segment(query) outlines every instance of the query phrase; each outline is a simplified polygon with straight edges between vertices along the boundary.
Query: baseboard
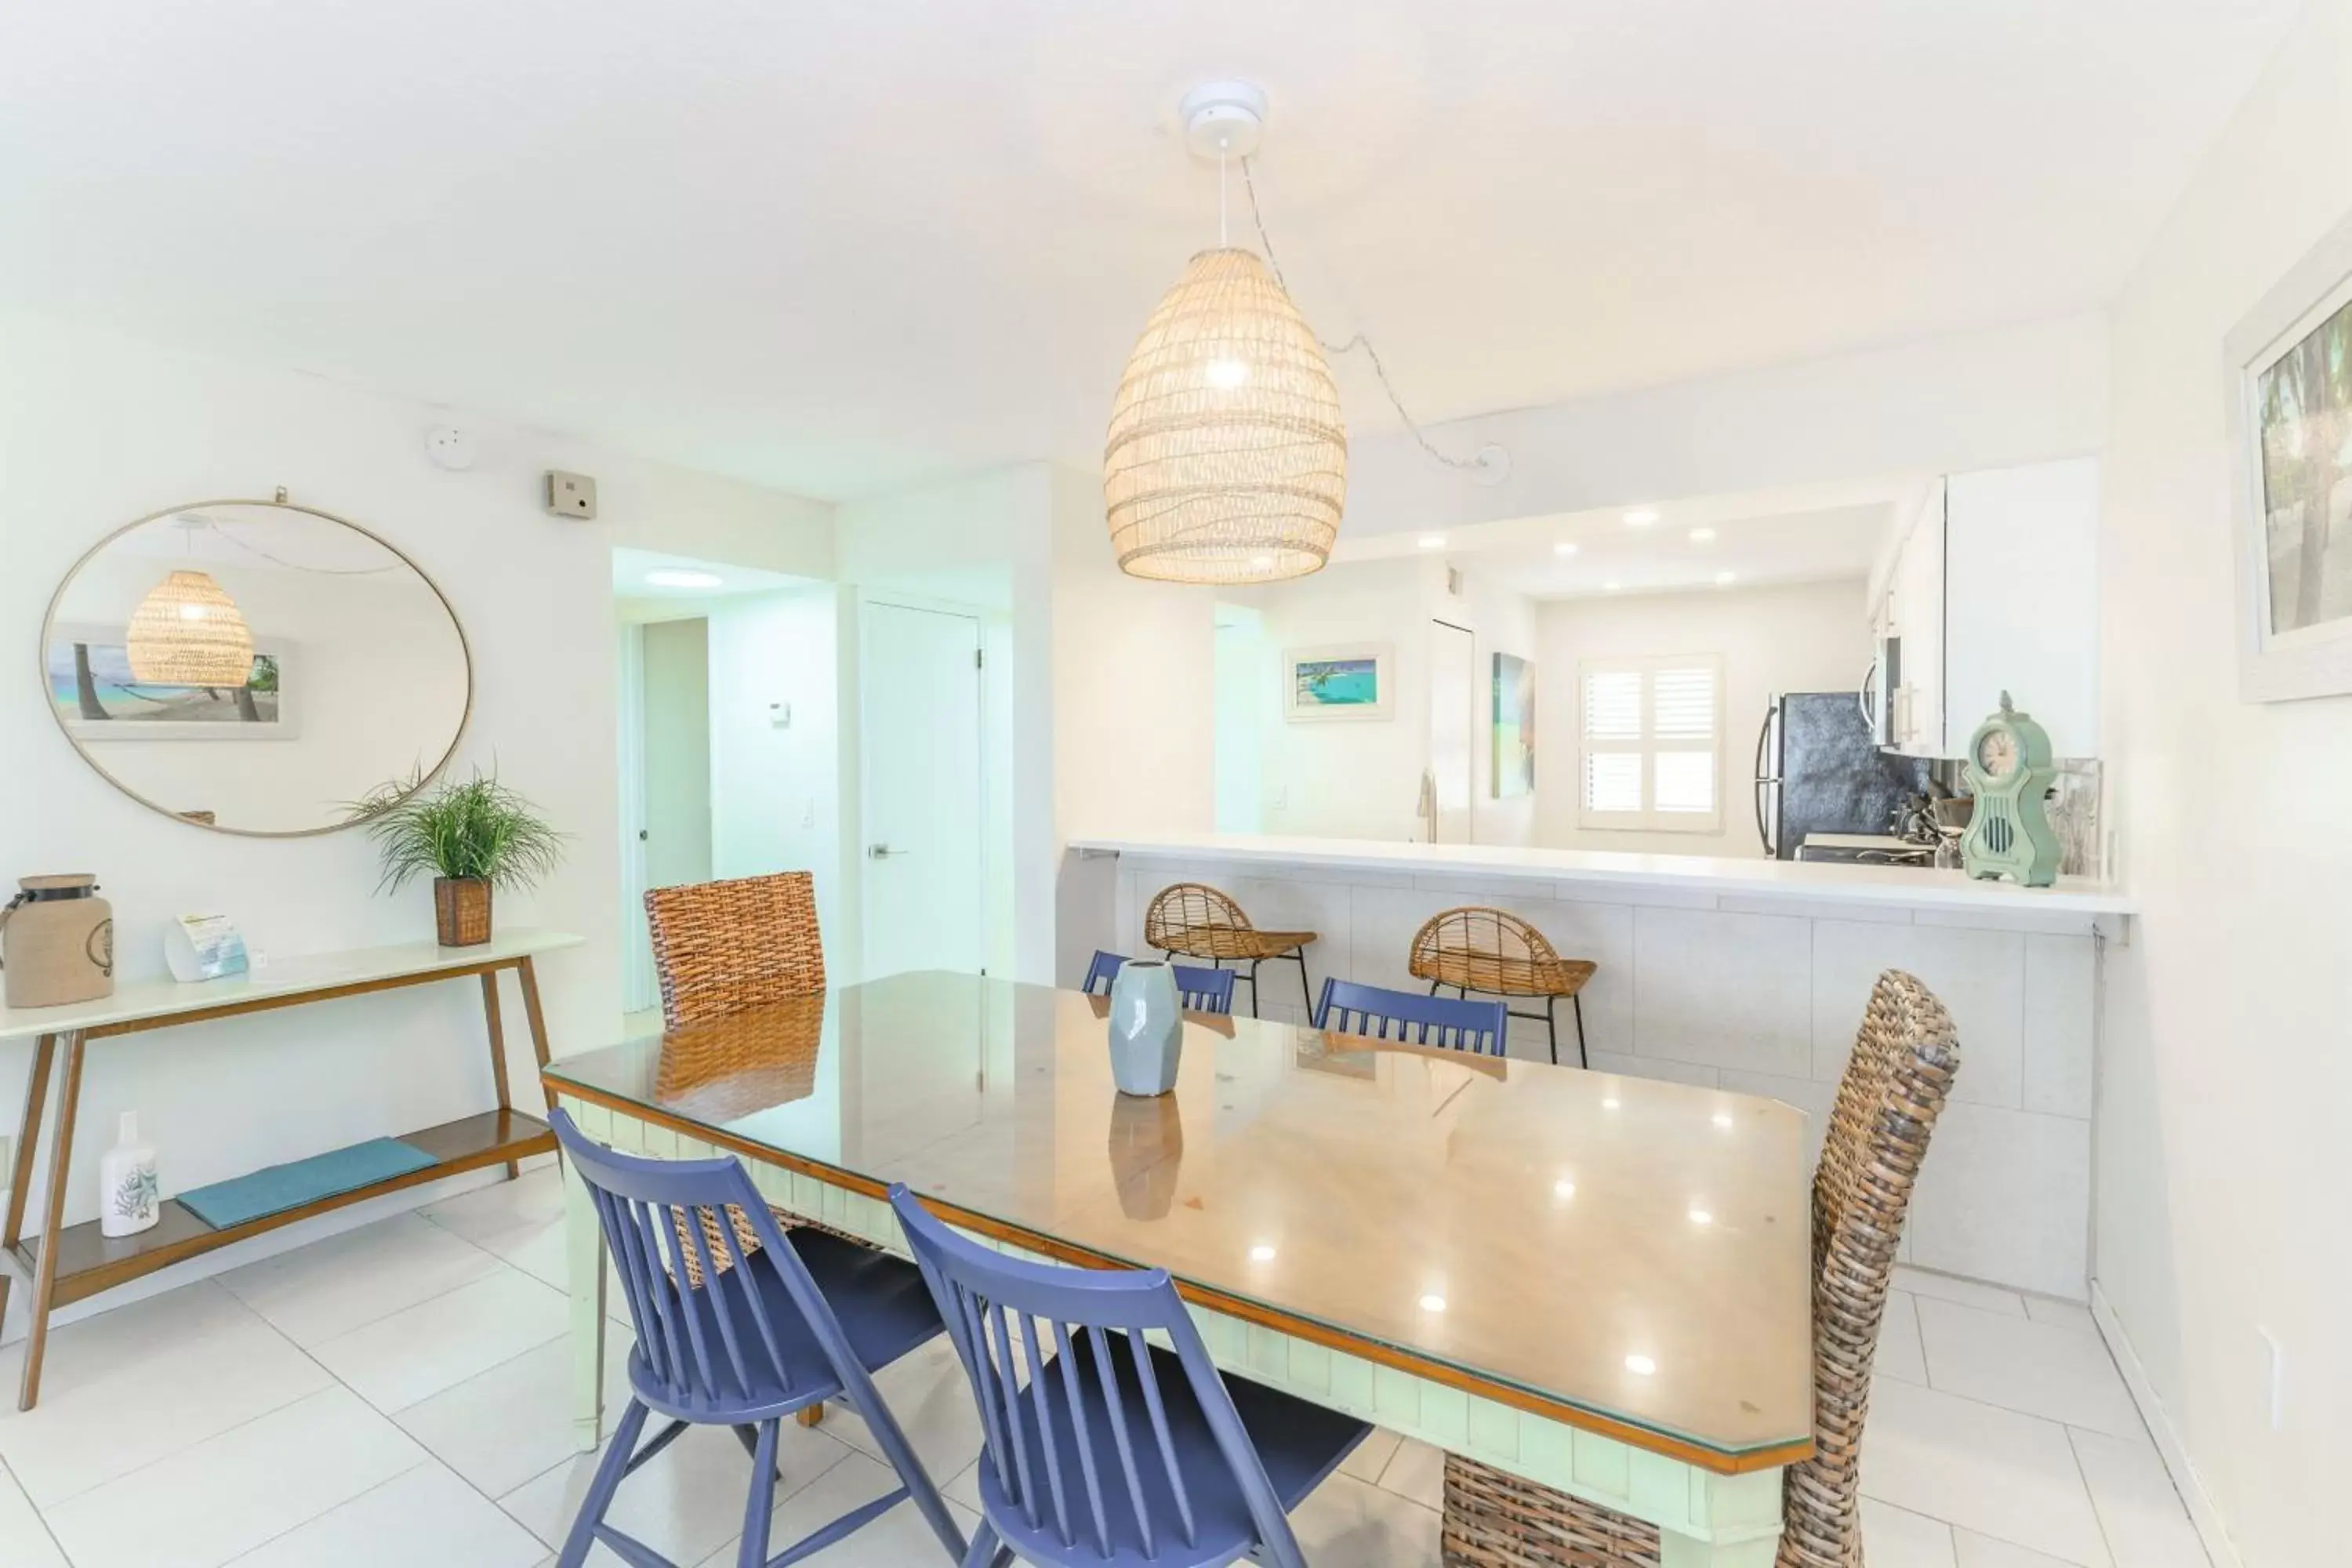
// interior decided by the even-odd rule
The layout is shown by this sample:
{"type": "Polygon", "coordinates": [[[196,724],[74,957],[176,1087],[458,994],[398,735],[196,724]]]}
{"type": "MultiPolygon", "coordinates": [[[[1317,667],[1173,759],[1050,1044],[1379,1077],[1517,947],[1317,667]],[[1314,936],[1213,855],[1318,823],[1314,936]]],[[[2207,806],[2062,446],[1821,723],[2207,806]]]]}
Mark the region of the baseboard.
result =
{"type": "Polygon", "coordinates": [[[2097,1280],[2091,1284],[2091,1310],[2095,1324],[2119,1369],[2140,1415],[2151,1434],[2165,1466],[2185,1504],[2213,1568],[2244,1568],[2243,1561],[2228,1534],[2220,1513],[2189,1457],[2179,1435],[2153,1386],[2133,1344],[2097,1280]]]}

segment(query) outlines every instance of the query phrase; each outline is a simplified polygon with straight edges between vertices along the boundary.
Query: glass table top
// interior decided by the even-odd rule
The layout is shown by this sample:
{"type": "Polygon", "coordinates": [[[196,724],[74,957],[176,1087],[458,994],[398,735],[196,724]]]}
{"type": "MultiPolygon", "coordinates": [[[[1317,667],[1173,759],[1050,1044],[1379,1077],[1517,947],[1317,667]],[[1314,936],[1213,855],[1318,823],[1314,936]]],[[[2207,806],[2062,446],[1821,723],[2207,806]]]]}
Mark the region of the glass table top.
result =
{"type": "Polygon", "coordinates": [[[910,973],[565,1058],[545,1071],[558,1089],[712,1131],[877,1184],[895,1183],[1002,1226],[1135,1266],[1161,1266],[1184,1283],[1339,1334],[1727,1456],[1809,1440],[1811,1423],[1808,1188],[1803,1114],[1773,1100],[1652,1080],[1396,1046],[1256,1020],[1188,1015],[1179,1087],[1158,1100],[1120,1096],[1110,1080],[1105,999],[976,976],[910,973]]]}

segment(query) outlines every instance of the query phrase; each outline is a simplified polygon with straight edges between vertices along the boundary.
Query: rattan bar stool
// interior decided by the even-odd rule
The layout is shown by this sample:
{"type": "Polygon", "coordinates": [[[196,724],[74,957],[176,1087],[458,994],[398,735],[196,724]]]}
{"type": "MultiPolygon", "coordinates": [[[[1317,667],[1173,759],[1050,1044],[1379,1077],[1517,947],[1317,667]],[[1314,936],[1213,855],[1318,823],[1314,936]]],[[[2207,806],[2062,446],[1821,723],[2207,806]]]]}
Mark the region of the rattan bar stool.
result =
{"type": "Polygon", "coordinates": [[[1305,947],[1319,939],[1315,931],[1262,931],[1255,927],[1235,901],[1223,892],[1201,883],[1186,882],[1171,885],[1154,897],[1146,911],[1144,943],[1163,952],[1206,961],[1216,966],[1248,964],[1246,973],[1235,968],[1236,976],[1250,984],[1252,1016],[1259,1016],[1258,968],[1265,962],[1294,961],[1299,968],[1305,1006],[1311,1015],[1315,1000],[1304,956],[1305,947]]]}
{"type": "MultiPolygon", "coordinates": [[[[1815,1454],[1785,1470],[1778,1568],[1851,1568],[1863,1561],[1857,1479],[1874,1353],[1893,1268],[1914,1184],[1960,1060],[1950,1016],[1931,992],[1908,973],[1889,970],[1878,978],[1834,1105],[1812,1189],[1815,1454]]],[[[1449,1453],[1444,1474],[1444,1561],[1455,1568],[1659,1568],[1662,1544],[1655,1527],[1449,1453]]]]}
{"type": "Polygon", "coordinates": [[[1409,973],[1430,982],[1432,994],[1450,984],[1465,999],[1474,992],[1507,998],[1543,998],[1546,1009],[1540,1014],[1512,1009],[1510,1016],[1547,1023],[1551,1062],[1559,1064],[1556,1005],[1562,996],[1571,1000],[1580,1068],[1589,1066],[1580,993],[1598,969],[1592,961],[1561,959],[1548,940],[1531,924],[1506,911],[1487,907],[1462,907],[1443,911],[1421,926],[1410,949],[1409,973]]]}

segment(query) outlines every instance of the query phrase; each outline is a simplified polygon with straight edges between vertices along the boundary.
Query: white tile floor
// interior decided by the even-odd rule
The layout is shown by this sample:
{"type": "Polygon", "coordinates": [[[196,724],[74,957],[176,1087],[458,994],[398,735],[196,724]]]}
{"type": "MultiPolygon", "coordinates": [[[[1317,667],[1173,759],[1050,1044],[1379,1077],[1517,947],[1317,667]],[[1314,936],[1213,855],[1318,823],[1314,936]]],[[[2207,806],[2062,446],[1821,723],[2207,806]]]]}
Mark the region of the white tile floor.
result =
{"type": "MultiPolygon", "coordinates": [[[[61,1329],[53,1336],[43,1403],[31,1414],[0,1413],[0,1563],[9,1568],[534,1568],[550,1562],[593,1461],[571,1450],[558,1180],[547,1169],[61,1329]]],[[[1864,1468],[1870,1568],[2207,1568],[2197,1537],[2086,1314],[2071,1306],[1906,1270],[1886,1321],[1864,1468]]],[[[1436,1564],[1441,1458],[1426,1447],[1379,1433],[1302,1509],[1297,1523],[1311,1561],[1355,1568],[1436,1564]]],[[[740,1523],[747,1462],[730,1433],[704,1430],[682,1439],[623,1488],[616,1521],[688,1568],[729,1563],[740,1523]]],[[[944,1341],[885,1374],[881,1387],[969,1531],[979,1426],[944,1341]]],[[[819,1430],[788,1429],[775,1549],[889,1485],[861,1422],[836,1412],[819,1430]]],[[[812,1562],[877,1568],[942,1560],[920,1521],[904,1506],[812,1562]]],[[[626,1333],[614,1333],[607,1375],[617,1391],[626,1333]]],[[[0,1387],[12,1387],[20,1349],[0,1352],[0,1387]]]]}

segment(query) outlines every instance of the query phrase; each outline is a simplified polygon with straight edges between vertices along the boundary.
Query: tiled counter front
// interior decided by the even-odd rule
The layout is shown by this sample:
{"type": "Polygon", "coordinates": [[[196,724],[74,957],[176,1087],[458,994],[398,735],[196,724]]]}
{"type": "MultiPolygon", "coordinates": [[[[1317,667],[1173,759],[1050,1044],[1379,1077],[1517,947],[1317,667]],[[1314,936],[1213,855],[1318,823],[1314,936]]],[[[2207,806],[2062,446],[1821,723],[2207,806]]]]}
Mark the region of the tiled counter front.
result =
{"type": "MultiPolygon", "coordinates": [[[[2092,1079],[2098,991],[2098,942],[2089,917],[1920,910],[1632,886],[1487,881],[1464,876],[1282,868],[1128,855],[1073,861],[1067,875],[1098,885],[1096,896],[1064,900],[1064,910],[1111,907],[1113,928],[1065,945],[1066,955],[1091,945],[1139,954],[1145,906],[1169,882],[1196,879],[1229,890],[1259,925],[1318,931],[1307,961],[1318,987],[1327,975],[1421,991],[1405,969],[1411,936],[1432,913],[1466,902],[1504,908],[1533,922],[1565,955],[1595,960],[1600,969],[1585,993],[1584,1016],[1592,1068],[1777,1098],[1809,1111],[1818,1141],[1875,975],[1892,966],[1914,973],[1947,1003],[1959,1033],[1963,1063],[1915,1199],[1904,1255],[1917,1265],[2077,1300],[2087,1296],[2092,1079]]],[[[1295,966],[1267,965],[1264,1014],[1304,1021],[1295,966]]],[[[1536,1060],[1547,1055],[1543,1025],[1513,1020],[1511,1054],[1536,1060]]],[[[1562,1059],[1573,1061],[1572,1026],[1561,1009],[1562,1059]]]]}

